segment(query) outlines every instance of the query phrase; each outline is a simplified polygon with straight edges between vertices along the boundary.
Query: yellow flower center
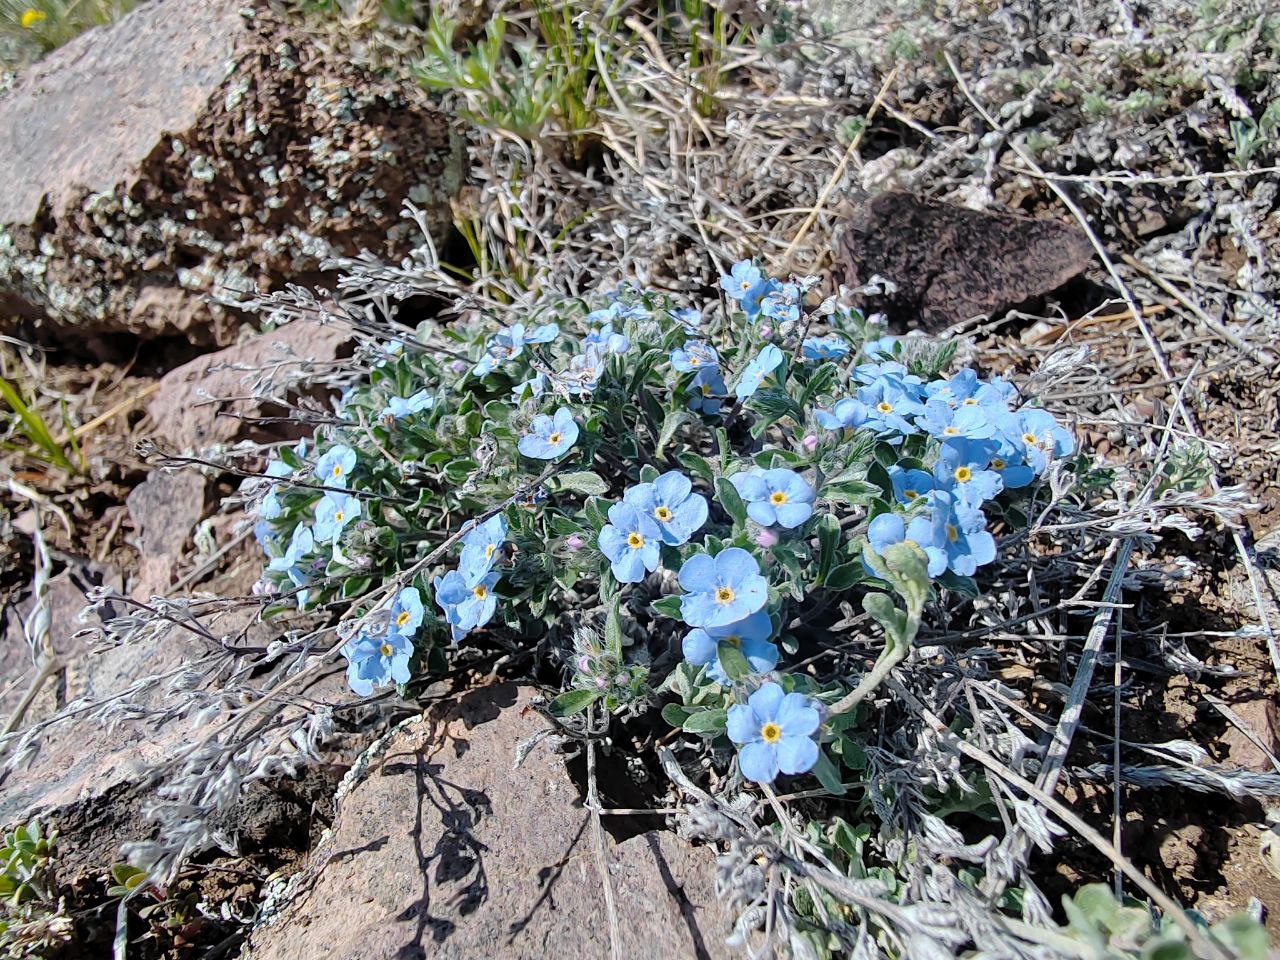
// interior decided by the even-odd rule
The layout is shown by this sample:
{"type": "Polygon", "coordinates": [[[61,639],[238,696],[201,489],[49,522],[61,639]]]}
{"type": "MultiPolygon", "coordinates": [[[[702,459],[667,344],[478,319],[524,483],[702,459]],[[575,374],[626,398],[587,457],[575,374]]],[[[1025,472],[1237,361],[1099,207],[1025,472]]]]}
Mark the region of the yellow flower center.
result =
{"type": "Polygon", "coordinates": [[[954,471],[953,476],[957,482],[966,482],[972,479],[972,470],[967,466],[959,466],[954,471]]]}
{"type": "Polygon", "coordinates": [[[915,489],[904,489],[903,494],[904,500],[911,501],[917,498],[919,494],[915,489]]]}
{"type": "Polygon", "coordinates": [[[334,516],[334,517],[337,522],[341,522],[344,520],[345,514],[343,510],[336,510],[334,516]]]}
{"type": "Polygon", "coordinates": [[[699,362],[698,357],[691,356],[688,361],[690,366],[694,367],[698,366],[699,362]]]}
{"type": "Polygon", "coordinates": [[[701,388],[704,397],[711,396],[711,388],[709,384],[703,384],[701,388]]]}
{"type": "Polygon", "coordinates": [[[977,405],[978,401],[974,398],[970,397],[963,400],[963,404],[968,406],[977,405]]]}
{"type": "Polygon", "coordinates": [[[27,8],[22,14],[20,19],[21,25],[24,29],[29,29],[47,18],[45,12],[31,8],[27,8]]]}
{"type": "Polygon", "coordinates": [[[944,435],[950,436],[954,436],[959,434],[959,430],[953,426],[949,426],[943,429],[944,435]]]}
{"type": "Polygon", "coordinates": [[[784,505],[787,501],[787,494],[783,491],[774,491],[770,496],[770,502],[775,506],[779,506],[784,505]]]}
{"type": "Polygon", "coordinates": [[[333,477],[337,478],[342,475],[343,469],[340,464],[334,464],[331,472],[333,477]]]}
{"type": "Polygon", "coordinates": [[[893,412],[893,408],[892,404],[886,401],[882,401],[876,405],[878,411],[885,414],[893,412]]]}
{"type": "Polygon", "coordinates": [[[721,638],[722,639],[718,642],[727,644],[735,648],[741,648],[741,638],[735,634],[721,638]]]}
{"type": "Polygon", "coordinates": [[[997,471],[1005,469],[1006,463],[1002,458],[994,458],[991,463],[992,468],[997,471]]]}
{"type": "Polygon", "coordinates": [[[385,642],[380,645],[379,650],[380,654],[385,657],[391,656],[393,652],[393,647],[385,642]]]}
{"type": "Polygon", "coordinates": [[[1028,432],[1023,434],[1022,438],[1024,442],[1030,445],[1036,445],[1038,442],[1038,438],[1034,433],[1028,432]]]}
{"type": "Polygon", "coordinates": [[[718,603],[726,605],[734,601],[736,595],[732,588],[725,586],[720,586],[715,593],[715,598],[718,603]]]}
{"type": "Polygon", "coordinates": [[[491,544],[486,544],[485,551],[485,555],[486,559],[491,558],[496,548],[495,544],[489,543],[491,544]]]}
{"type": "Polygon", "coordinates": [[[396,618],[395,622],[397,626],[403,626],[408,623],[411,617],[410,612],[406,610],[401,612],[396,618]]]}
{"type": "Polygon", "coordinates": [[[952,524],[946,524],[946,534],[949,541],[956,542],[959,537],[959,532],[956,526],[952,524]]]}
{"type": "Polygon", "coordinates": [[[782,736],[782,731],[780,727],[771,721],[763,724],[760,731],[761,739],[765,742],[771,744],[778,742],[782,736]]]}
{"type": "Polygon", "coordinates": [[[669,521],[673,515],[671,510],[664,505],[659,505],[654,511],[655,518],[663,522],[669,521]]]}
{"type": "Polygon", "coordinates": [[[487,597],[488,592],[486,584],[481,583],[474,587],[472,592],[475,597],[479,599],[483,599],[487,597]]]}
{"type": "Polygon", "coordinates": [[[554,432],[549,435],[548,439],[551,444],[558,444],[562,438],[562,434],[559,432],[554,432]]]}
{"type": "Polygon", "coordinates": [[[643,547],[645,543],[645,538],[639,532],[631,532],[627,538],[627,545],[633,549],[639,549],[643,547]]]}

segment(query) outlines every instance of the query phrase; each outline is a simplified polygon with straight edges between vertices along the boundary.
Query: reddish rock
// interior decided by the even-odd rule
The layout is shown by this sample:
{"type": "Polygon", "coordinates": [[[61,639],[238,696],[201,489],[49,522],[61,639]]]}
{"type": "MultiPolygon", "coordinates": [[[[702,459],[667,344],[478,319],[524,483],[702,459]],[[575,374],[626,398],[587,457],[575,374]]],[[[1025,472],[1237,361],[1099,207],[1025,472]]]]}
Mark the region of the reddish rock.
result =
{"type": "Polygon", "coordinates": [[[339,356],[350,335],[344,326],[307,321],[297,321],[255,336],[241,344],[200,357],[167,373],[146,407],[154,425],[153,435],[170,452],[193,452],[248,436],[280,435],[280,431],[261,431],[253,429],[237,416],[251,417],[264,414],[264,401],[248,399],[258,394],[289,387],[305,378],[311,364],[331,361],[339,356]]]}
{"type": "Polygon", "coordinates": [[[892,323],[934,332],[976,316],[993,313],[1049,293],[1085,270],[1095,253],[1085,232],[1063,222],[977,211],[896,191],[878,195],[864,204],[849,221],[840,245],[846,284],[855,286],[867,283],[877,274],[899,285],[897,292],[873,299],[869,305],[887,312],[892,323]]]}
{"type": "Polygon", "coordinates": [[[140,562],[132,593],[136,599],[145,600],[154,595],[165,595],[176,580],[175,575],[192,552],[192,535],[205,510],[205,479],[194,470],[155,471],[127,496],[127,505],[134,525],[140,562]]]}
{"type": "Polygon", "coordinates": [[[1234,699],[1229,704],[1230,708],[1253,735],[1252,739],[1232,723],[1224,734],[1221,741],[1227,750],[1227,761],[1230,766],[1262,773],[1275,773],[1275,768],[1270,757],[1280,757],[1280,707],[1270,698],[1263,696],[1250,699],[1234,699]],[[1254,738],[1270,752],[1270,756],[1259,748],[1254,738]]]}
{"type": "MultiPolygon", "coordinates": [[[[540,744],[516,767],[515,748],[546,727],[537,712],[522,710],[533,691],[504,686],[473,691],[445,715],[406,726],[395,733],[358,783],[341,797],[334,826],[266,922],[253,931],[244,960],[407,960],[430,957],[434,960],[609,957],[610,938],[589,816],[561,758],[540,744]]],[[[709,848],[691,848],[671,834],[653,832],[607,846],[618,906],[621,956],[679,960],[733,956],[723,942],[731,927],[713,893],[714,855],[709,848]]]]}
{"type": "Polygon", "coordinates": [[[109,28],[91,30],[47,56],[0,99],[0,168],[6,187],[0,195],[0,317],[22,316],[40,326],[95,332],[183,334],[196,343],[231,342],[239,316],[209,300],[230,290],[263,290],[316,269],[324,257],[368,250],[395,261],[415,243],[399,214],[404,200],[413,199],[441,229],[449,222],[448,202],[462,179],[461,149],[446,119],[410,81],[394,82],[323,51],[300,27],[273,14],[266,0],[150,0],[109,28]]]}

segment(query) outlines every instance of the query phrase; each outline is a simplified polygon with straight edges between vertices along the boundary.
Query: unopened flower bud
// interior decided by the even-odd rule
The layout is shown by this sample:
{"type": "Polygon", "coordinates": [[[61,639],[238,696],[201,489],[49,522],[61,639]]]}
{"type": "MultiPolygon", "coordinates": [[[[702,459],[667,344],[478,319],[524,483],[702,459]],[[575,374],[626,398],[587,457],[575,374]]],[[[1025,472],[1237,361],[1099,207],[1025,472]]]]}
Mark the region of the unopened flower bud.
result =
{"type": "Polygon", "coordinates": [[[762,527],[757,530],[753,536],[753,541],[759,546],[763,548],[769,548],[777,544],[779,540],[778,534],[771,529],[762,527]]]}

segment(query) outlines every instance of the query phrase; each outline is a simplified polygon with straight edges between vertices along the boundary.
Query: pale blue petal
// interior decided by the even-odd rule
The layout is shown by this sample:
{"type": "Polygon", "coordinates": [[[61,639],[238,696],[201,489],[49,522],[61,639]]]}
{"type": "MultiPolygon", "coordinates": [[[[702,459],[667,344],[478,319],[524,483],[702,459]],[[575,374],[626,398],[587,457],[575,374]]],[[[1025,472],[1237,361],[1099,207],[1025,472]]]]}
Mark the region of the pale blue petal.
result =
{"type": "Polygon", "coordinates": [[[758,739],[760,735],[759,726],[755,721],[753,712],[749,706],[742,704],[736,704],[729,707],[727,714],[727,732],[730,739],[735,743],[746,744],[758,739]]]}
{"type": "Polygon", "coordinates": [[[795,736],[788,736],[784,734],[775,751],[779,769],[785,774],[800,774],[808,771],[817,763],[819,750],[817,744],[807,737],[795,736]]]}
{"type": "Polygon", "coordinates": [[[744,777],[755,782],[764,784],[771,783],[776,777],[779,771],[779,763],[776,750],[773,746],[758,741],[749,743],[739,751],[739,767],[744,777]]]}
{"type": "Polygon", "coordinates": [[[696,665],[700,665],[708,663],[716,657],[717,643],[704,629],[699,628],[691,631],[685,636],[682,642],[682,653],[685,659],[696,665]]]}
{"type": "Polygon", "coordinates": [[[678,578],[680,585],[684,590],[692,592],[710,592],[715,589],[717,569],[715,560],[707,554],[697,554],[685,561],[679,572],[678,578]]]}
{"type": "Polygon", "coordinates": [[[752,709],[758,726],[775,719],[777,712],[783,701],[785,696],[783,689],[778,683],[769,682],[764,684],[754,693],[750,696],[748,702],[752,709]]]}
{"type": "Polygon", "coordinates": [[[775,722],[781,727],[785,736],[809,736],[817,730],[820,723],[820,712],[812,706],[809,698],[802,694],[793,692],[784,697],[774,718],[775,722]]]}

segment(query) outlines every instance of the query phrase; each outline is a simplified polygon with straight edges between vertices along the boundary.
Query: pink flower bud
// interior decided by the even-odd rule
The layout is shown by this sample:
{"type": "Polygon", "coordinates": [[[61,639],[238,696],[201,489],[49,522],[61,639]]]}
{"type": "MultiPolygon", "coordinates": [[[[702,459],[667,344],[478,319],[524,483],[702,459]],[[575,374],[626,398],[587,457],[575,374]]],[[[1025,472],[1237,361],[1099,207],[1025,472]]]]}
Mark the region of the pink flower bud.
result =
{"type": "Polygon", "coordinates": [[[576,659],[576,666],[578,671],[582,673],[588,672],[590,665],[590,660],[587,655],[583,654],[576,659]]]}
{"type": "Polygon", "coordinates": [[[802,443],[805,448],[811,452],[815,450],[818,444],[818,440],[817,436],[813,434],[809,434],[803,438],[802,443]]]}
{"type": "Polygon", "coordinates": [[[565,545],[572,552],[576,552],[582,549],[585,544],[584,538],[576,533],[566,538],[565,545]]]}
{"type": "Polygon", "coordinates": [[[762,337],[767,339],[771,336],[772,328],[769,324],[765,324],[760,327],[760,333],[762,337]]]}
{"type": "Polygon", "coordinates": [[[450,364],[450,369],[457,374],[463,371],[468,367],[466,361],[459,359],[455,359],[450,364]]]}
{"type": "Polygon", "coordinates": [[[761,527],[753,535],[754,542],[759,546],[763,548],[769,548],[777,544],[779,540],[779,535],[770,529],[761,527]]]}

